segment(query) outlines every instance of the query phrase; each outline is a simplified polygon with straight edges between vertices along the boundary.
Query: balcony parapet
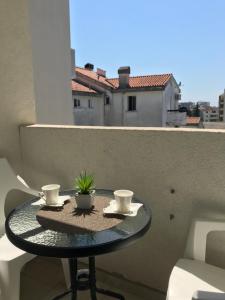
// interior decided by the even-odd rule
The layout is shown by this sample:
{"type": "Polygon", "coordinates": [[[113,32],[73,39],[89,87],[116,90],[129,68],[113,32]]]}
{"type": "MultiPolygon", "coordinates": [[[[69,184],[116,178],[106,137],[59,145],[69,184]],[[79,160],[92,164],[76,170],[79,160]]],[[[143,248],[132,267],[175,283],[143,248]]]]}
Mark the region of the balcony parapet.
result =
{"type": "MultiPolygon", "coordinates": [[[[20,128],[21,146],[25,180],[39,190],[43,184],[58,183],[65,189],[73,187],[75,177],[84,169],[95,174],[97,188],[119,189],[124,188],[135,191],[136,196],[138,196],[149,204],[153,212],[153,225],[148,234],[134,245],[122,251],[98,258],[98,267],[111,272],[121,271],[122,275],[129,279],[163,291],[166,290],[170,272],[177,259],[183,256],[189,225],[194,212],[207,207],[221,215],[225,216],[225,161],[224,157],[225,141],[225,130],[219,129],[172,128],[110,127],[43,125],[33,125],[20,128]]],[[[225,249],[219,249],[223,256],[221,260],[213,247],[214,239],[209,251],[215,254],[209,257],[216,257],[217,262],[223,260],[225,249]]]]}

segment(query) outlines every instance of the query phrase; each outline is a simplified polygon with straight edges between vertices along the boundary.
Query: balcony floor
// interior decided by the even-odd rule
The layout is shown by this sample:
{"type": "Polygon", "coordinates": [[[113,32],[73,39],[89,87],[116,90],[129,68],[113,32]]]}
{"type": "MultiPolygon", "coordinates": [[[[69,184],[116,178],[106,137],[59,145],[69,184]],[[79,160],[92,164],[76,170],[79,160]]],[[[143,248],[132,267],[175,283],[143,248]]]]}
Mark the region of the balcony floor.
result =
{"type": "MultiPolygon", "coordinates": [[[[37,257],[28,263],[23,269],[21,275],[21,300],[51,300],[55,296],[61,293],[66,289],[60,260],[49,258],[37,257]]],[[[109,288],[114,291],[120,292],[125,296],[127,300],[165,300],[165,295],[156,292],[148,288],[130,282],[121,278],[115,277],[103,271],[97,271],[97,278],[99,287],[109,288]]],[[[78,297],[79,300],[88,300],[90,299],[88,290],[87,292],[79,292],[78,297]]],[[[113,299],[109,297],[98,295],[99,300],[113,299]]],[[[64,297],[65,300],[70,299],[69,297],[64,297]]]]}

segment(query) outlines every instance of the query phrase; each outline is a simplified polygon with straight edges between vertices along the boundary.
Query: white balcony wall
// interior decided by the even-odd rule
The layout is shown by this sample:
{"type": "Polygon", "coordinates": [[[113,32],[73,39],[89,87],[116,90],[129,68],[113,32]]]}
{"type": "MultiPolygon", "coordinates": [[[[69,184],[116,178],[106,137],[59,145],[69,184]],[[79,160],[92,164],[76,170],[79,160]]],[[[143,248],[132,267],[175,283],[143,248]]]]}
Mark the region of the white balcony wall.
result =
{"type": "MultiPolygon", "coordinates": [[[[112,272],[120,273],[132,280],[142,283],[161,290],[166,290],[170,272],[177,259],[183,256],[187,234],[192,214],[198,210],[209,208],[224,215],[225,211],[225,161],[224,157],[225,141],[225,130],[211,130],[147,128],[118,128],[59,126],[38,126],[21,127],[21,143],[26,179],[38,188],[45,184],[59,182],[64,189],[73,187],[74,178],[84,169],[95,174],[97,188],[119,189],[124,188],[132,190],[151,207],[153,214],[152,227],[145,237],[141,239],[134,245],[120,251],[97,257],[98,266],[112,272]]],[[[224,243],[220,243],[216,253],[216,258],[221,250],[224,243]]]]}
{"type": "MultiPolygon", "coordinates": [[[[73,124],[72,106],[71,85],[70,45],[68,20],[68,0],[59,1],[55,0],[34,0],[0,0],[0,7],[0,79],[0,157],[6,157],[16,172],[23,176],[23,170],[19,134],[19,126],[36,123],[37,121],[46,123],[67,124],[73,124]]],[[[24,199],[24,195],[19,195],[11,192],[8,201],[12,207],[24,199]]]]}
{"type": "Polygon", "coordinates": [[[47,124],[74,124],[73,120],[71,86],[71,58],[70,41],[69,18],[69,5],[68,0],[29,0],[31,40],[32,49],[33,65],[34,88],[36,104],[37,122],[47,124]]]}
{"type": "Polygon", "coordinates": [[[68,0],[21,0],[17,1],[7,0],[0,0],[0,35],[1,39],[0,56],[0,88],[1,92],[0,107],[0,156],[7,157],[15,169],[22,171],[20,167],[21,157],[19,145],[19,125],[32,124],[37,122],[61,124],[73,124],[71,85],[70,81],[71,75],[70,46],[68,4],[68,0]]]}
{"type": "Polygon", "coordinates": [[[13,165],[15,169],[19,170],[21,158],[19,143],[19,125],[26,124],[32,124],[36,122],[34,98],[33,73],[32,58],[32,50],[30,46],[29,13],[27,0],[14,1],[10,0],[0,0],[0,38],[1,42],[0,51],[0,116],[0,157],[7,157],[13,165]]]}

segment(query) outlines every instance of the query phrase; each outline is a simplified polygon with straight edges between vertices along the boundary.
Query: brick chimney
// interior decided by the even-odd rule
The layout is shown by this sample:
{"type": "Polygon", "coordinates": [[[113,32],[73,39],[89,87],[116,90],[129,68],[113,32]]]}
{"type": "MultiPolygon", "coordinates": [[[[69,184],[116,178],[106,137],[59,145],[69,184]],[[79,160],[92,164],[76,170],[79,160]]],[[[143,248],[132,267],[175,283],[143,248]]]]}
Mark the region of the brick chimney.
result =
{"type": "Polygon", "coordinates": [[[128,87],[129,87],[129,83],[130,67],[128,66],[124,67],[120,67],[118,70],[119,78],[119,88],[124,89],[128,87]]]}
{"type": "Polygon", "coordinates": [[[92,71],[94,70],[94,65],[90,63],[86,63],[88,64],[85,64],[84,68],[85,66],[85,69],[92,71]]]}
{"type": "Polygon", "coordinates": [[[99,68],[97,68],[97,75],[99,76],[106,77],[106,71],[99,68]]]}

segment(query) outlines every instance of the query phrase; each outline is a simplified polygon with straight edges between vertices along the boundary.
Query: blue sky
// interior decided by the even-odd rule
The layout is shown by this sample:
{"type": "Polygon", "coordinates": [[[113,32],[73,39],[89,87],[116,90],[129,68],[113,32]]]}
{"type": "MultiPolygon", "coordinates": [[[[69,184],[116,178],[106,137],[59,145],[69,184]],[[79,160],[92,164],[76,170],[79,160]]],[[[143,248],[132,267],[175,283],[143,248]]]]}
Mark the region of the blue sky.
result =
{"type": "Polygon", "coordinates": [[[131,66],[131,75],[138,75],[168,73],[173,73],[177,82],[182,82],[182,101],[210,101],[213,105],[218,103],[218,95],[222,93],[225,87],[225,0],[219,0],[210,1],[204,0],[169,0],[154,1],[150,0],[116,0],[112,1],[102,0],[70,0],[71,44],[76,50],[76,64],[81,67],[87,62],[91,62],[97,67],[107,70],[107,77],[116,77],[118,68],[127,65],[131,66]]]}

